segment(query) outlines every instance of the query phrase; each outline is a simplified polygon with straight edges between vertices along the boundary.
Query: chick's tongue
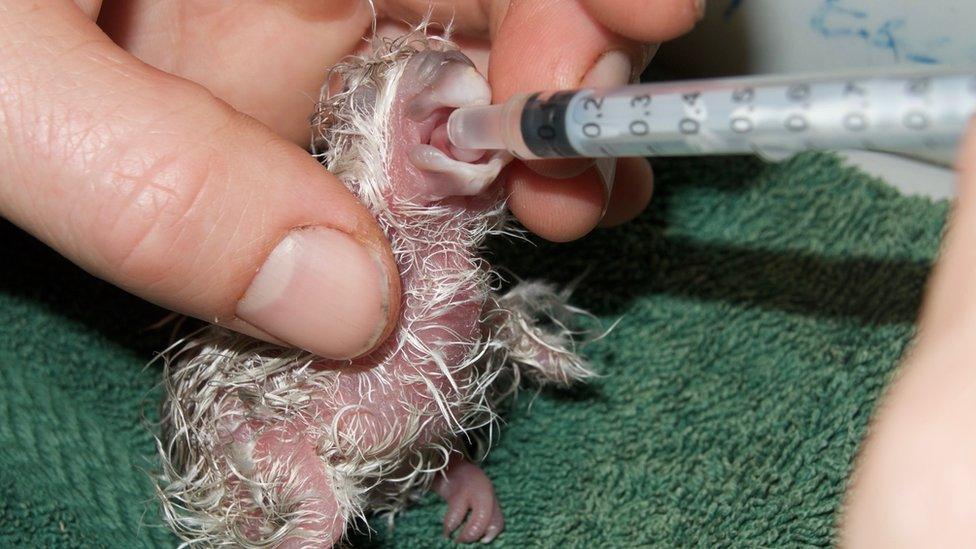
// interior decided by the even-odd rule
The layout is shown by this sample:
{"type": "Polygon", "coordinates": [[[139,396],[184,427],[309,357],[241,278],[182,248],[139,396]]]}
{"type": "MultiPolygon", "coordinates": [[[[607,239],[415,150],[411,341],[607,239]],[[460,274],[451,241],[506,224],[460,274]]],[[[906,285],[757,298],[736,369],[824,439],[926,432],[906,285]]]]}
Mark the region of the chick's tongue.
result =
{"type": "Polygon", "coordinates": [[[473,149],[464,149],[455,147],[448,139],[447,125],[444,123],[435,127],[430,137],[430,144],[443,152],[448,156],[460,161],[472,163],[480,160],[484,155],[485,151],[473,149]]]}

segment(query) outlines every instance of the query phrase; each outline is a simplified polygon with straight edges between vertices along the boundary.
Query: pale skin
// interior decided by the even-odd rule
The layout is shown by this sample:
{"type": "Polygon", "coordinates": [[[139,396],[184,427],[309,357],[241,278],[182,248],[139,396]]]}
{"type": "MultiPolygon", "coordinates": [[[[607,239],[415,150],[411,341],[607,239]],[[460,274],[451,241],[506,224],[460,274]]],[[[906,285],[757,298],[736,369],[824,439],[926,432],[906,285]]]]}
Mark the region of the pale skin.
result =
{"type": "Polygon", "coordinates": [[[843,547],[976,547],[976,393],[976,284],[976,154],[976,124],[960,151],[958,196],[940,258],[932,275],[920,321],[919,336],[877,411],[857,464],[841,519],[840,540],[843,547]]]}
{"type": "MultiPolygon", "coordinates": [[[[359,47],[373,17],[366,2],[347,0],[286,0],[279,2],[0,0],[0,213],[97,276],[164,307],[280,343],[299,346],[334,359],[366,354],[388,333],[399,308],[397,279],[388,244],[368,212],[306,153],[307,119],[326,67],[359,47]],[[361,319],[356,330],[322,322],[314,337],[276,327],[274,318],[246,317],[238,306],[277,243],[296,227],[329,226],[350,235],[380,259],[380,281],[361,291],[384,296],[371,309],[340,300],[322,306],[336,317],[361,319]]],[[[970,365],[976,353],[976,292],[973,288],[976,260],[976,139],[970,139],[961,159],[961,191],[945,251],[930,288],[918,344],[881,408],[860,460],[842,521],[841,538],[846,546],[957,546],[975,542],[976,440],[970,419],[976,415],[976,378],[970,365]]],[[[433,18],[454,21],[469,54],[489,76],[495,102],[522,91],[627,82],[646,63],[648,46],[690,31],[702,12],[696,0],[538,0],[517,2],[462,0],[434,3],[433,18]]],[[[595,171],[577,161],[513,166],[506,175],[511,209],[528,228],[549,240],[566,241],[582,236],[597,226],[623,223],[644,209],[652,190],[650,167],[643,160],[621,160],[606,217],[600,218],[604,197],[595,171]]],[[[426,0],[376,2],[381,18],[415,20],[428,11],[426,0]]],[[[438,489],[450,502],[455,491],[442,485],[438,489]]]]}

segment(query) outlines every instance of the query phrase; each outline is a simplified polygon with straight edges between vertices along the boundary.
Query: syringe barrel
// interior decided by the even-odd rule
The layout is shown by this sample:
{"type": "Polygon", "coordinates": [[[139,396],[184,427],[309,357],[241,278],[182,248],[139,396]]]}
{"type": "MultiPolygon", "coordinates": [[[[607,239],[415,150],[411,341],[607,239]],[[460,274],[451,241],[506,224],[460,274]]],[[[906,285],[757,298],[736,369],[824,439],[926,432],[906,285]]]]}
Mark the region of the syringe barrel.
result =
{"type": "MultiPolygon", "coordinates": [[[[866,149],[900,151],[947,150],[956,146],[976,108],[976,70],[922,69],[892,74],[754,77],[634,85],[612,89],[590,89],[523,95],[481,113],[480,134],[493,136],[477,145],[460,123],[450,140],[465,148],[506,148],[522,159],[580,157],[673,156],[762,153],[773,158],[804,150],[866,149]]],[[[461,109],[452,114],[452,122],[476,118],[471,109],[461,109]]]]}

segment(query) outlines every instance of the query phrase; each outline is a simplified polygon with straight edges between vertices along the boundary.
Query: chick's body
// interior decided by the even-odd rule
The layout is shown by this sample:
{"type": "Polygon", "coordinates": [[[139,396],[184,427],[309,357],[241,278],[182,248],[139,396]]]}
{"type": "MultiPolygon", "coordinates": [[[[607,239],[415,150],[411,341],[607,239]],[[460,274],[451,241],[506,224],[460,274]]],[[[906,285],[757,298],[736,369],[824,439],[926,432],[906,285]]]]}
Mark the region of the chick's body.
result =
{"type": "Polygon", "coordinates": [[[461,536],[468,541],[495,537],[504,524],[487,477],[465,460],[467,434],[492,424],[497,404],[526,377],[537,382],[569,383],[589,375],[561,322],[539,323],[573,314],[561,296],[542,284],[521,284],[502,297],[493,292],[495,278],[477,253],[487,235],[504,231],[503,198],[493,182],[508,159],[499,153],[460,161],[443,136],[447,116],[454,108],[491,101],[487,82],[449,41],[418,31],[396,41],[377,42],[371,54],[350,60],[332,71],[342,90],[325,96],[313,121],[323,164],[370,208],[390,239],[401,275],[404,307],[395,332],[376,352],[353,361],[333,362],[300,352],[281,349],[217,328],[185,344],[170,361],[164,410],[163,473],[159,486],[169,524],[187,541],[216,545],[326,547],[341,539],[351,521],[369,511],[397,511],[413,496],[433,487],[450,501],[445,526],[457,527],[470,507],[473,512],[461,536]]]}

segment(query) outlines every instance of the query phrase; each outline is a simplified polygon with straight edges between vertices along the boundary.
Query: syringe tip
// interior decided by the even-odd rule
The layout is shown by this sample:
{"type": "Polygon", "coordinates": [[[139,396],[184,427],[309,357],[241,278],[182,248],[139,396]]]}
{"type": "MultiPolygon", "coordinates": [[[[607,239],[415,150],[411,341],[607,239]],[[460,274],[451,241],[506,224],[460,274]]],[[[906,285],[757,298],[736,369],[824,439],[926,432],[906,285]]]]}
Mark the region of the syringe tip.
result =
{"type": "Polygon", "coordinates": [[[460,108],[451,113],[447,125],[448,139],[453,146],[461,149],[484,150],[499,150],[507,148],[503,140],[501,123],[504,105],[489,105],[460,108]]]}

